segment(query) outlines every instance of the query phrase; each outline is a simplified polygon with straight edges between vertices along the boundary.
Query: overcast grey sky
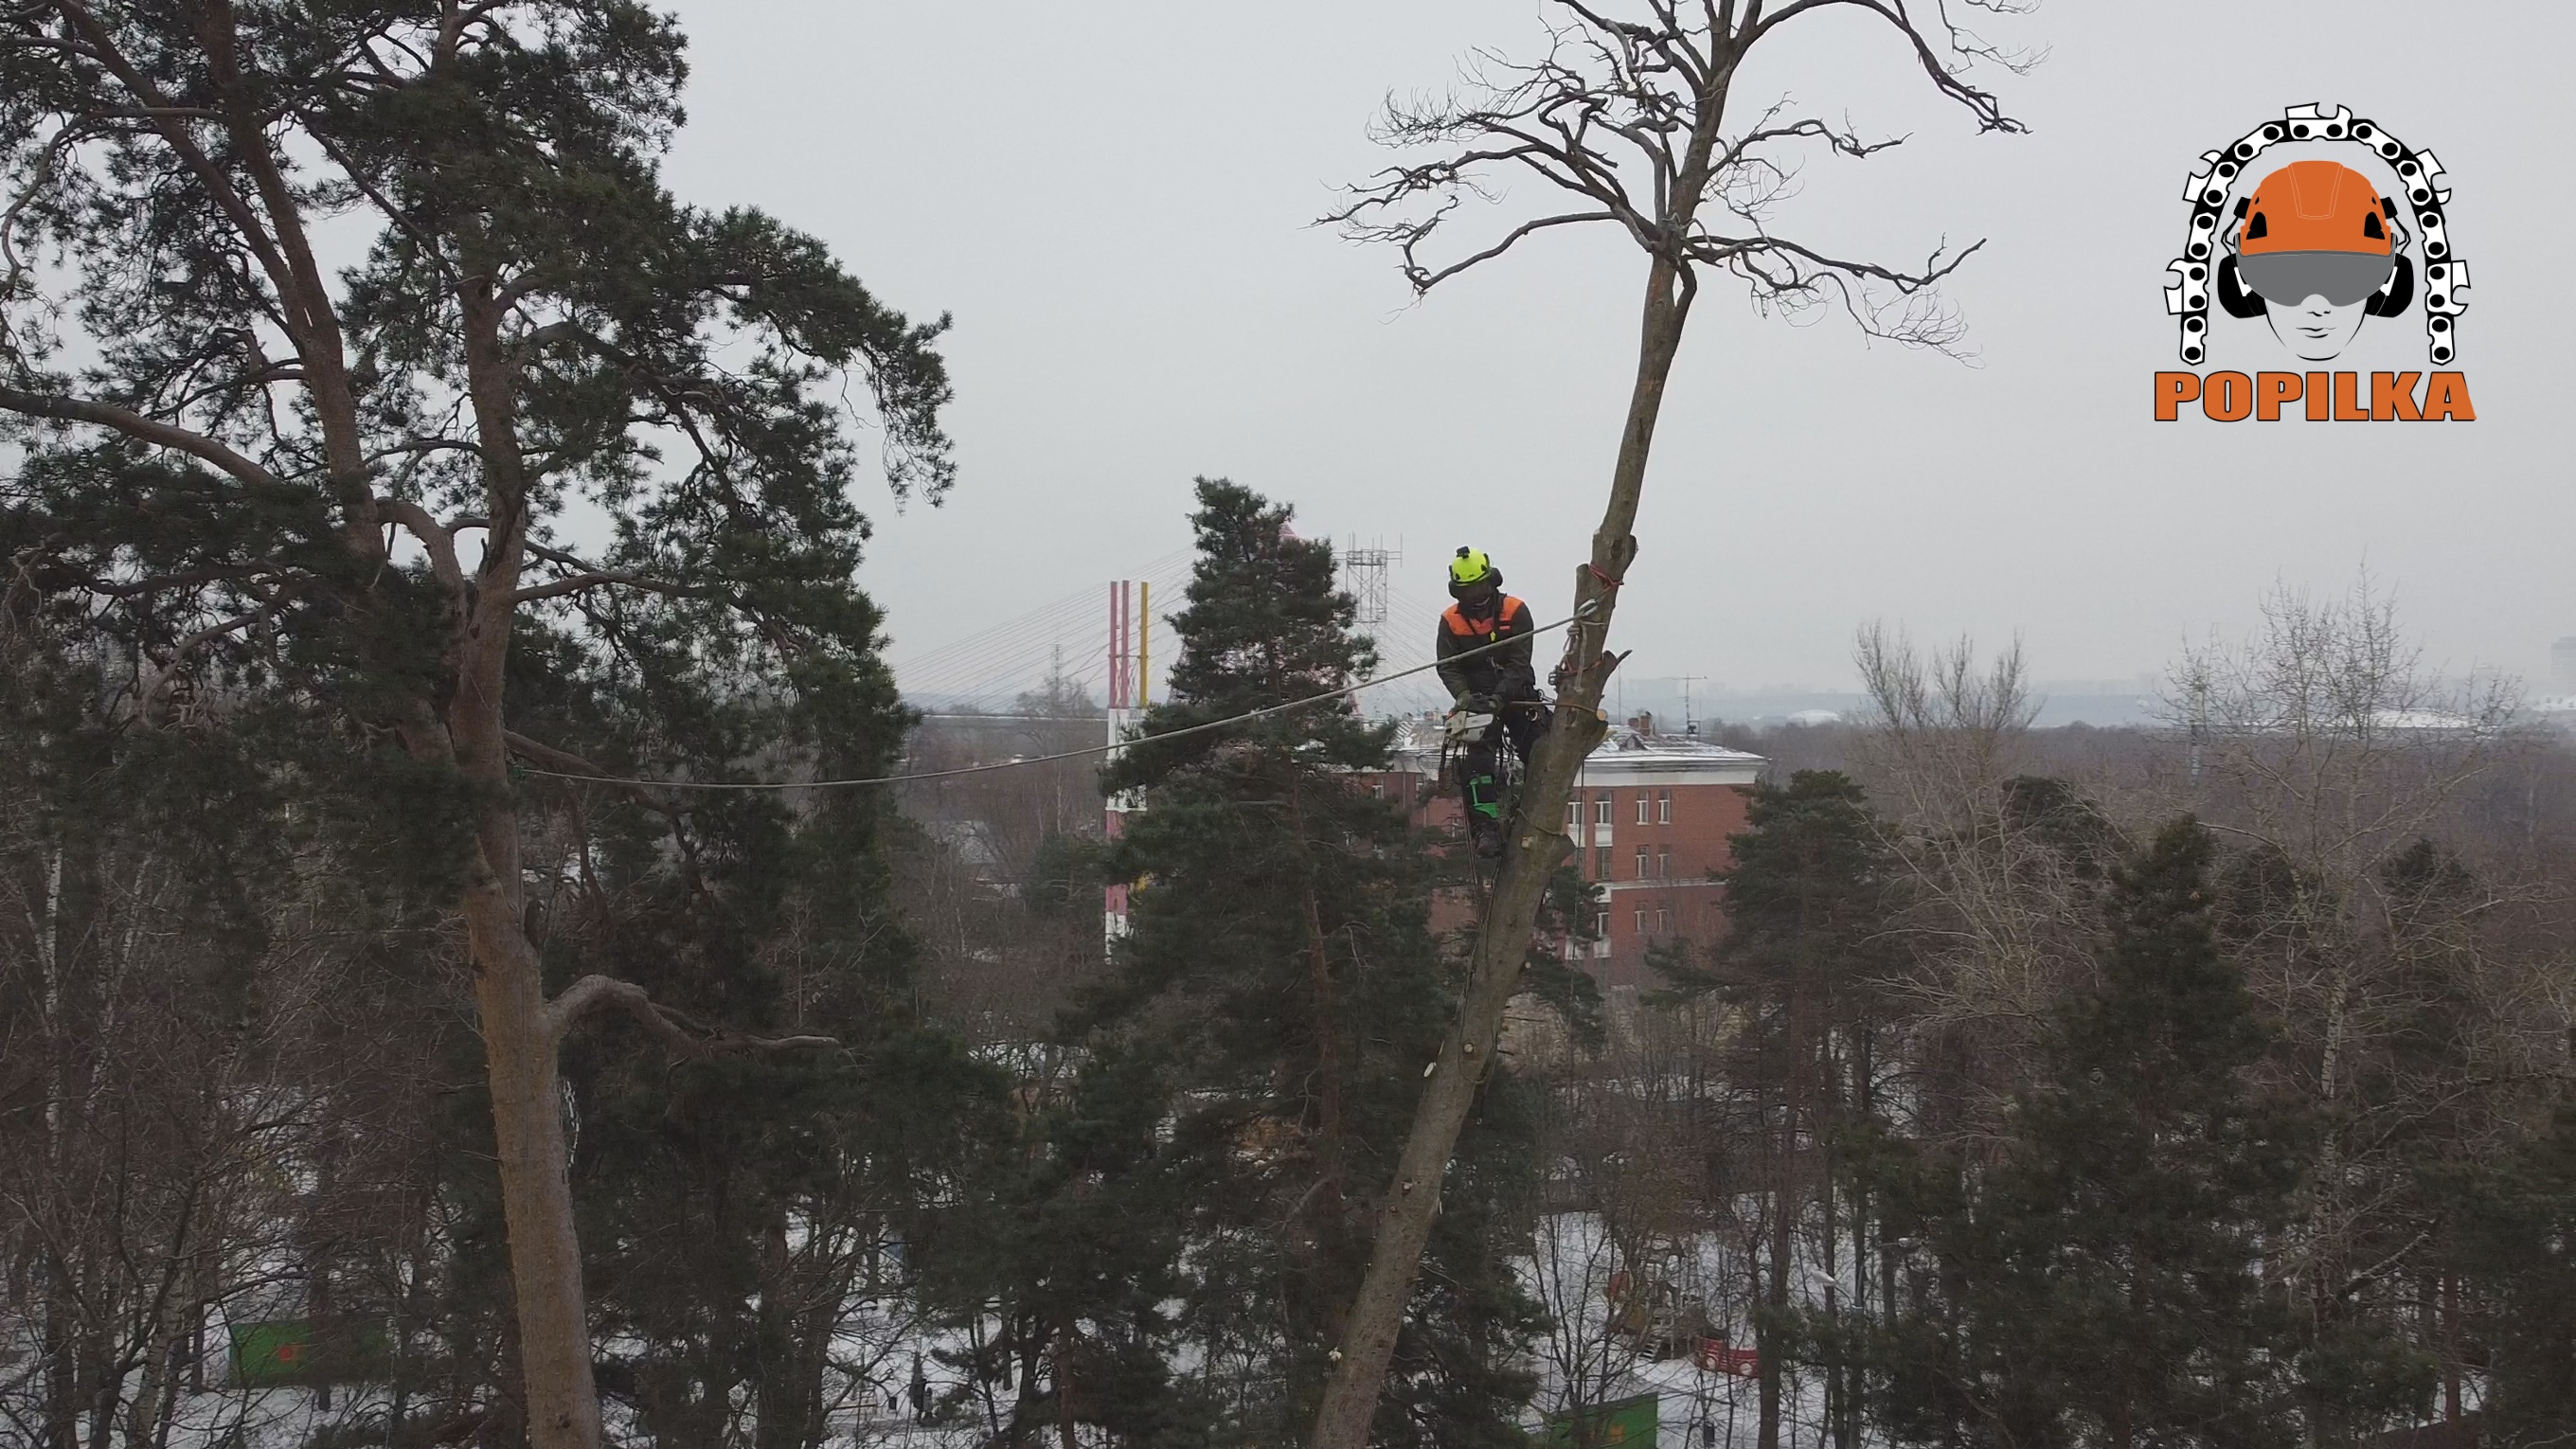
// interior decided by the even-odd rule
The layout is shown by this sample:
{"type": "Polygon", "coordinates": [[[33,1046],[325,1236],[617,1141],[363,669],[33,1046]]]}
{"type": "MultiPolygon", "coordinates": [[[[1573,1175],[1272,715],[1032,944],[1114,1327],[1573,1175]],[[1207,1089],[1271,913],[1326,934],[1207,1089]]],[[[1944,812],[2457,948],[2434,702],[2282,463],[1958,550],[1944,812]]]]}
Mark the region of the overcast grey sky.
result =
{"type": "MultiPolygon", "coordinates": [[[[1800,23],[1738,80],[1739,109],[1784,96],[1910,143],[1864,162],[1819,157],[1774,223],[1782,234],[1909,259],[1940,238],[1989,241],[1954,283],[1981,366],[1867,341],[1834,317],[1801,327],[1759,317],[1723,284],[1701,301],[1668,399],[1617,633],[1638,677],[1699,674],[1736,688],[1845,685],[1854,626],[1877,618],[1929,637],[2023,638],[2041,677],[2160,671],[2187,635],[2244,627],[2275,582],[2335,592],[2366,562],[2440,665],[2496,664],[2541,679],[2549,640],[2576,631],[2569,446],[2576,434],[2568,249],[2576,240],[2567,76],[2576,7],[2549,3],[2055,0],[1991,33],[2050,51],[2031,77],[1990,77],[2031,135],[1980,137],[1932,96],[1885,28],[1857,18],[1800,23]],[[2159,292],[2189,216],[2179,191],[2198,154],[2303,101],[2350,105],[2448,166],[2452,242],[2476,277],[2459,354],[2480,415],[2473,425],[2151,422],[2151,374],[2179,365],[2159,292]]],[[[1218,473],[1295,503],[1308,533],[1403,540],[1406,590],[1436,599],[1442,558],[1460,542],[1487,548],[1544,616],[1556,616],[1599,510],[1630,380],[1642,259],[1610,234],[1545,239],[1414,304],[1387,254],[1310,226],[1339,184],[1383,163],[1364,130],[1384,93],[1444,85],[1470,46],[1532,52],[1540,8],[1517,0],[1311,0],[1295,5],[686,0],[696,75],[670,181],[695,202],[758,205],[824,237],[888,302],[921,316],[950,311],[960,483],[944,508],[870,501],[880,529],[863,577],[888,610],[897,658],[963,636],[1184,545],[1191,476],[1218,473]]],[[[2373,324],[2337,368],[2422,367],[2421,312],[2373,324]]],[[[2215,365],[2290,367],[2255,324],[2217,320],[2215,365]]]]}

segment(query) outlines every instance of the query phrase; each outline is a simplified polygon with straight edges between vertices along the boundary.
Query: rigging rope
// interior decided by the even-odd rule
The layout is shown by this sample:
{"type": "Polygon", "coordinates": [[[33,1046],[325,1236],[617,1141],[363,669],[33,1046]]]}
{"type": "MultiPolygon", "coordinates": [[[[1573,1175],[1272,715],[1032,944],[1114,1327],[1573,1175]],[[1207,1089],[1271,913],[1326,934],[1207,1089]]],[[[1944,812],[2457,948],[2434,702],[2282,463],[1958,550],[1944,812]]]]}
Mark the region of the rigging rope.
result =
{"type": "Polygon", "coordinates": [[[1588,604],[1576,614],[1532,630],[1528,634],[1463,650],[1432,662],[1298,699],[1179,729],[1083,749],[980,765],[875,777],[789,782],[708,782],[648,779],[545,770],[522,764],[518,773],[564,780],[656,788],[710,790],[774,790],[834,788],[900,784],[1027,767],[1106,754],[1129,747],[1198,734],[1347,697],[1361,690],[1437,669],[1442,665],[1486,653],[1569,626],[1591,609],[1588,604]]]}

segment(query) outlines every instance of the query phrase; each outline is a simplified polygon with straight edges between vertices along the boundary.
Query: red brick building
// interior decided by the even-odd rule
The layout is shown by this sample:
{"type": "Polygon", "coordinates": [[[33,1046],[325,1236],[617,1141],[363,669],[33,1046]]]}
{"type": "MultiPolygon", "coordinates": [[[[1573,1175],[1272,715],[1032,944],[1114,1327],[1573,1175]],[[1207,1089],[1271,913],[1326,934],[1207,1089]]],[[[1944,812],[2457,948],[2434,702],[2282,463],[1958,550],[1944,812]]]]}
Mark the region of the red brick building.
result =
{"type": "MultiPolygon", "coordinates": [[[[1666,939],[1710,944],[1723,932],[1723,879],[1731,864],[1729,837],[1746,829],[1749,791],[1767,762],[1761,757],[1688,738],[1655,734],[1651,718],[1642,717],[1614,730],[1589,759],[1565,808],[1567,833],[1576,843],[1585,880],[1595,883],[1595,941],[1584,949],[1586,962],[1605,989],[1658,984],[1644,962],[1649,944],[1666,939]]],[[[1440,721],[1435,718],[1403,721],[1398,734],[1398,768],[1384,783],[1427,829],[1458,830],[1461,806],[1454,790],[1434,790],[1440,755],[1440,721]]],[[[1465,902],[1453,907],[1463,921],[1465,902]]]]}

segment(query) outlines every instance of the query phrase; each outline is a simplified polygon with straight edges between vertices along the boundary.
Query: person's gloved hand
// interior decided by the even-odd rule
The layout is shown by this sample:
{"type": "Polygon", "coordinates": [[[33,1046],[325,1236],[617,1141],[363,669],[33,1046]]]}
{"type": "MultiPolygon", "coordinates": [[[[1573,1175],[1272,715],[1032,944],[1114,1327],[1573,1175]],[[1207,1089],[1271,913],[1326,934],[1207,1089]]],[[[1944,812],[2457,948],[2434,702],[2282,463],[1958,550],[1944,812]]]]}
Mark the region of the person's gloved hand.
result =
{"type": "Polygon", "coordinates": [[[1478,694],[1472,694],[1461,698],[1457,707],[1459,712],[1467,714],[1481,714],[1490,715],[1498,712],[1498,706],[1495,700],[1489,696],[1478,694]]]}

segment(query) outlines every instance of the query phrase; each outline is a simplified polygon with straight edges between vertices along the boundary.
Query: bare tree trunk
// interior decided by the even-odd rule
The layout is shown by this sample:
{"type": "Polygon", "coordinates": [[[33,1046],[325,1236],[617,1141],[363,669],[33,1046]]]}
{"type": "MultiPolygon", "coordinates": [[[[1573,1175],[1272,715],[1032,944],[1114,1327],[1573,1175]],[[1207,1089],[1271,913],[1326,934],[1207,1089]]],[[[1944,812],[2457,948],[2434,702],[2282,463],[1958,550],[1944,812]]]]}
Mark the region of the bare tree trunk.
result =
{"type": "Polygon", "coordinates": [[[156,1289],[146,1308],[141,1382],[130,1413],[127,1440],[130,1449],[152,1449],[166,1433],[171,1407],[175,1399],[171,1370],[183,1303],[192,1306],[195,1270],[192,1262],[197,1201],[193,1190],[183,1202],[169,1240],[169,1255],[156,1289]]]}
{"type": "Polygon", "coordinates": [[[43,1352],[45,1360],[46,1449],[74,1449],[77,1439],[78,1391],[78,1358],[71,1293],[59,1277],[65,1266],[60,1253],[49,1253],[43,1323],[43,1352]]]}
{"type": "Polygon", "coordinates": [[[172,1304],[165,1302],[156,1306],[145,1335],[141,1383],[130,1409],[126,1442],[130,1449],[152,1449],[167,1419],[167,1406],[172,1396],[169,1371],[176,1328],[172,1304]]]}
{"type": "Polygon", "coordinates": [[[1781,1442],[1781,1380],[1783,1364],[1776,1337],[1776,1326],[1789,1307],[1798,1193],[1796,1158],[1800,1121],[1805,1112],[1805,1044],[1807,1004],[1802,965],[1792,984],[1786,1027],[1788,1056],[1783,1113],[1776,1146],[1770,1245],[1770,1274],[1766,1287],[1767,1314],[1757,1322],[1759,1397],[1758,1449],[1779,1449],[1781,1442]]]}
{"type": "Polygon", "coordinates": [[[1768,1313],[1757,1315],[1755,1340],[1758,1393],[1757,1445],[1762,1449],[1781,1449],[1781,1358],[1768,1323],[1785,1310],[1788,1299],[1788,1278],[1792,1247],[1785,1165],[1775,1186],[1768,1246],[1768,1276],[1764,1285],[1764,1306],[1768,1313]]]}
{"type": "Polygon", "coordinates": [[[1443,1178],[1492,1052],[1507,1004],[1516,993],[1548,881],[1575,849],[1561,831],[1563,803],[1583,762],[1607,731],[1597,707],[1612,661],[1601,651],[1615,605],[1615,591],[1637,549],[1632,529],[1662,399],[1692,294],[1672,263],[1659,257],[1653,264],[1643,310],[1640,360],[1607,508],[1593,539],[1591,560],[1576,578],[1577,613],[1555,717],[1533,754],[1509,823],[1498,878],[1483,913],[1459,1014],[1433,1065],[1390,1187],[1382,1200],[1369,1266],[1349,1316],[1313,1430],[1312,1449],[1356,1449],[1363,1445],[1439,1204],[1443,1178]]]}
{"type": "Polygon", "coordinates": [[[1822,1231],[1821,1264],[1825,1321],[1837,1336],[1827,1340],[1823,1434],[1829,1435],[1835,1449],[1853,1449],[1849,1428],[1850,1398],[1846,1375],[1848,1367],[1839,1336],[1841,1319],[1838,1206],[1832,1163],[1823,1159],[1824,1147],[1819,1143],[1818,1193],[1822,1231]]]}
{"type": "Polygon", "coordinates": [[[2442,1366],[2442,1379],[2444,1424],[2458,1423],[2462,1413],[2462,1391],[2457,1342],[2459,1323],[2458,1280],[2456,1274],[2445,1270],[2440,1281],[2441,1344],[2439,1356],[2442,1366]]]}
{"type": "Polygon", "coordinates": [[[1069,1317],[1060,1322],[1057,1338],[1062,1347],[1058,1357],[1055,1378],[1055,1391],[1059,1437],[1061,1449],[1079,1449],[1075,1408],[1076,1383],[1074,1366],[1075,1342],[1074,1329],[1069,1317]]]}

